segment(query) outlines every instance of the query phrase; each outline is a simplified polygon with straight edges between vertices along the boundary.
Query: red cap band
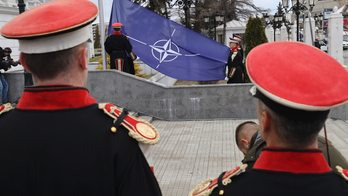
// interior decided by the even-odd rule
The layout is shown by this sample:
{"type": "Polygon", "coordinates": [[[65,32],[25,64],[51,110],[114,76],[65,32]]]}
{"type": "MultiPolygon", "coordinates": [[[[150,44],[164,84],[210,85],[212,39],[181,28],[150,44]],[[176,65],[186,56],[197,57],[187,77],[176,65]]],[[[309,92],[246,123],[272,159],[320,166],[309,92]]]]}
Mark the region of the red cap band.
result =
{"type": "Polygon", "coordinates": [[[265,96],[282,105],[292,108],[309,111],[324,111],[347,102],[348,98],[347,83],[348,85],[348,73],[342,65],[329,55],[314,47],[304,43],[287,41],[289,42],[276,42],[259,45],[249,53],[246,62],[247,70],[252,81],[256,86],[265,96]]]}

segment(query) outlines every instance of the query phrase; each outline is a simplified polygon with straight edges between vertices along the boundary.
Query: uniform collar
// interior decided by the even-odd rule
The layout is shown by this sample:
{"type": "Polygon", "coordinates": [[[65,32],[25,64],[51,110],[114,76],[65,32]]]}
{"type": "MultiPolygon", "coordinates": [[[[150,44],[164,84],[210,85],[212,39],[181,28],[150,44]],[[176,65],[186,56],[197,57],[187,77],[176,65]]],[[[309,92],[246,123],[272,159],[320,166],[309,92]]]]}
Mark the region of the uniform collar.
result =
{"type": "Polygon", "coordinates": [[[241,162],[245,163],[249,162],[248,164],[250,164],[250,161],[256,162],[255,161],[257,160],[261,153],[262,148],[267,145],[266,144],[265,142],[262,138],[255,142],[256,139],[258,134],[257,133],[259,132],[256,132],[252,137],[252,139],[250,141],[248,150],[244,157],[243,161],[241,162]]]}
{"type": "Polygon", "coordinates": [[[234,48],[231,50],[231,54],[232,53],[237,50],[238,50],[238,46],[234,48]]]}
{"type": "Polygon", "coordinates": [[[263,140],[259,130],[256,132],[255,132],[250,140],[249,145],[248,151],[254,147],[255,145],[256,147],[257,142],[261,140],[261,139],[263,140]]]}
{"type": "Polygon", "coordinates": [[[289,149],[270,147],[265,147],[262,152],[261,155],[254,165],[253,169],[267,170],[283,172],[300,173],[323,173],[332,171],[332,170],[327,163],[320,149],[289,149]]]}
{"type": "Polygon", "coordinates": [[[68,85],[56,85],[54,86],[43,86],[27,87],[24,91],[20,100],[16,108],[22,109],[45,110],[67,109],[70,108],[77,108],[97,103],[97,101],[91,96],[86,88],[70,86],[68,85]]]}

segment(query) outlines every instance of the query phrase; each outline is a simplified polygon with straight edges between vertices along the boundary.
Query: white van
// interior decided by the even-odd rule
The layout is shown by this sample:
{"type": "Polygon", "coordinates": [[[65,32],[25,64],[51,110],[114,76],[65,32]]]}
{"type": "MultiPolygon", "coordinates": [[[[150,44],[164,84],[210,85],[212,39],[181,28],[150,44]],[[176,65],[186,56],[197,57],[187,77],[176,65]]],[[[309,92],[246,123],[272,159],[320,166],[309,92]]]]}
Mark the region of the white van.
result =
{"type": "Polygon", "coordinates": [[[346,30],[344,30],[343,33],[343,49],[348,49],[348,31],[346,30]]]}

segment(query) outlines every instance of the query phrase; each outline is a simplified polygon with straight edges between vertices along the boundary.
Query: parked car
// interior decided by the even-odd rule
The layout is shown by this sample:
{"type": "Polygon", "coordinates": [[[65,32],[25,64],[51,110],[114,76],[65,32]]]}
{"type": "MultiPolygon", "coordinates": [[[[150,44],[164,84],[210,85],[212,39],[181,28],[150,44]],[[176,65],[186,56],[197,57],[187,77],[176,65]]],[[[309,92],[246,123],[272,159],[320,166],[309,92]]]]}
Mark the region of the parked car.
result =
{"type": "Polygon", "coordinates": [[[348,49],[348,41],[343,40],[343,49],[348,49]]]}
{"type": "Polygon", "coordinates": [[[346,30],[344,30],[343,33],[343,49],[348,49],[348,31],[346,30]]]}
{"type": "Polygon", "coordinates": [[[325,52],[328,52],[328,48],[327,43],[326,45],[323,41],[319,41],[320,49],[325,52]]]}

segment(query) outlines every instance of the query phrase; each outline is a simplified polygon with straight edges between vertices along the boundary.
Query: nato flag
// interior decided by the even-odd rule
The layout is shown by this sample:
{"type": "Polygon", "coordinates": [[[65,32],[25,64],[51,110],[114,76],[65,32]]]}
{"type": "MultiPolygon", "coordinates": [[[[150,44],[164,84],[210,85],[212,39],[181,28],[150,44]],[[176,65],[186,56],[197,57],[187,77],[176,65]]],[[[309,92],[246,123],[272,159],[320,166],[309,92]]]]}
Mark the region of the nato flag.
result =
{"type": "Polygon", "coordinates": [[[144,62],[161,73],[176,79],[194,81],[210,81],[223,80],[225,77],[225,65],[227,61],[230,49],[226,46],[198,33],[140,6],[128,0],[114,0],[111,13],[108,34],[112,34],[112,23],[123,23],[122,33],[128,36],[129,40],[133,47],[133,52],[144,62]]]}

